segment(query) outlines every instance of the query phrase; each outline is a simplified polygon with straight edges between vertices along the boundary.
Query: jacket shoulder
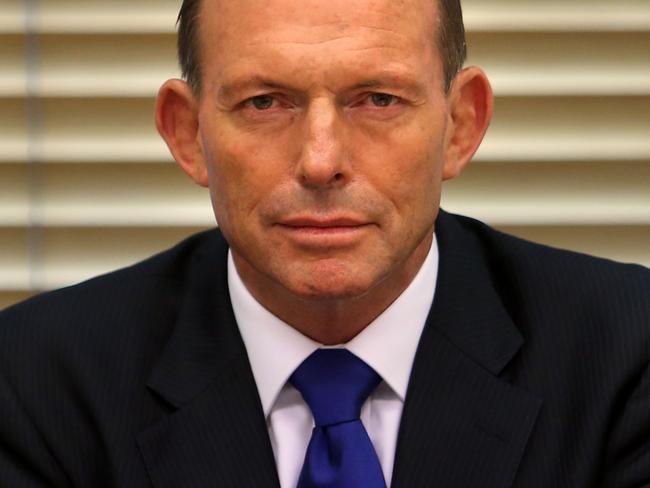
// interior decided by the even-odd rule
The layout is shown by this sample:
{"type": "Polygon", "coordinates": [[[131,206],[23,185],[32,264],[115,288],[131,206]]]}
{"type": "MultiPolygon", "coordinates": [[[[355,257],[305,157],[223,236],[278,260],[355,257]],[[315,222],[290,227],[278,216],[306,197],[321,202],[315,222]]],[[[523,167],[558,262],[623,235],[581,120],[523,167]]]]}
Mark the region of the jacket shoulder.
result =
{"type": "Polygon", "coordinates": [[[584,287],[595,293],[602,287],[610,295],[612,291],[612,286],[604,286],[606,281],[612,280],[624,282],[627,289],[639,288],[646,292],[644,296],[648,299],[647,288],[650,284],[650,269],[639,264],[618,262],[613,260],[533,242],[495,229],[477,220],[466,217],[454,215],[459,225],[477,238],[484,251],[485,258],[496,267],[492,270],[498,272],[512,270],[531,277],[540,274],[546,278],[543,284],[554,283],[568,283],[575,280],[580,281],[584,287]]]}
{"type": "Polygon", "coordinates": [[[443,214],[444,230],[449,230],[453,240],[464,241],[462,245],[464,256],[475,258],[478,254],[480,260],[487,269],[493,285],[515,321],[521,324],[536,322],[537,330],[552,329],[555,323],[558,327],[571,322],[586,324],[608,335],[629,332],[629,338],[645,338],[639,345],[650,346],[650,269],[637,264],[620,263],[611,260],[531,242],[499,231],[474,219],[448,214],[443,214]]]}

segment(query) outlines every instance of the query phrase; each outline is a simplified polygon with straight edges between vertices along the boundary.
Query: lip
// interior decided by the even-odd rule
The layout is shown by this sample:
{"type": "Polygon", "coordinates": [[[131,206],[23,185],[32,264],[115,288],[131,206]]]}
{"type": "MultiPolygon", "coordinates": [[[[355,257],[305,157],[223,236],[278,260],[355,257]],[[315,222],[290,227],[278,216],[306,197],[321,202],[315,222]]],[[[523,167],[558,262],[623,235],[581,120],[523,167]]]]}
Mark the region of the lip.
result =
{"type": "Polygon", "coordinates": [[[291,228],[314,228],[318,229],[339,228],[350,228],[361,227],[370,224],[358,219],[347,217],[318,218],[310,217],[295,217],[280,221],[278,225],[291,228]]]}
{"type": "Polygon", "coordinates": [[[364,232],[373,224],[356,218],[348,217],[335,217],[319,218],[311,217],[297,217],[281,220],[278,224],[279,228],[292,240],[298,245],[313,248],[327,248],[349,246],[353,245],[362,239],[364,232]]]}

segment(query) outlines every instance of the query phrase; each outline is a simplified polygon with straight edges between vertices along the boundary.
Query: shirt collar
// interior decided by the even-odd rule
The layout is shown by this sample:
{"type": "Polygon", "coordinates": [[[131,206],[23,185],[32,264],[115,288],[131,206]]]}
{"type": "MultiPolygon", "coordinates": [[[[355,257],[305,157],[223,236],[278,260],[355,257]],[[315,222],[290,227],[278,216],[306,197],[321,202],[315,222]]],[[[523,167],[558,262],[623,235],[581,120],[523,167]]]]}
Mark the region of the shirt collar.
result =
{"type": "MultiPolygon", "coordinates": [[[[346,344],[336,347],[344,347],[362,359],[376,371],[400,399],[404,401],[412,366],[420,336],[433,301],[438,269],[438,249],[435,235],[427,257],[413,280],[401,295],[379,316],[360,333],[346,344]]],[[[315,350],[324,346],[300,333],[265,309],[248,291],[237,272],[231,253],[228,255],[228,279],[229,291],[235,317],[245,345],[265,415],[269,415],[279,393],[295,369],[315,350]]]]}

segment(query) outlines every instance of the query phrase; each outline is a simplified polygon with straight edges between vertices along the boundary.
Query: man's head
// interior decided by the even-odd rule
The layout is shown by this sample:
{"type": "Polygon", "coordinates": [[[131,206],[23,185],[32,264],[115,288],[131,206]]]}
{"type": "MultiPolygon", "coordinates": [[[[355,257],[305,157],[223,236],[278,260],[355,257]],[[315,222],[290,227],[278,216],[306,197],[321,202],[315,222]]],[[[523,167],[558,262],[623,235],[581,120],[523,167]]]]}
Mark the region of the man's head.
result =
{"type": "MultiPolygon", "coordinates": [[[[440,51],[444,67],[444,79],[445,89],[449,90],[454,77],[463,66],[467,55],[465,31],[460,0],[438,0],[438,10],[436,35],[432,40],[440,51]]],[[[201,87],[201,73],[200,60],[198,55],[199,35],[199,14],[202,0],[183,0],[178,19],[178,57],[183,77],[193,89],[196,95],[200,95],[201,87]]]]}
{"type": "MultiPolygon", "coordinates": [[[[358,323],[366,323],[394,300],[413,278],[429,249],[439,205],[442,180],[454,177],[466,166],[481,140],[491,117],[491,91],[483,72],[470,67],[457,74],[449,91],[445,86],[447,64],[433,39],[441,38],[439,8],[427,0],[201,0],[196,15],[196,60],[200,65],[201,96],[182,80],[170,80],[161,89],[157,104],[157,125],[180,166],[200,185],[209,187],[216,218],[231,247],[239,273],[250,290],[270,310],[294,325],[307,317],[290,315],[302,305],[328,304],[324,311],[357,309],[358,323]]],[[[354,322],[353,314],[347,313],[346,321],[354,322]]]]}

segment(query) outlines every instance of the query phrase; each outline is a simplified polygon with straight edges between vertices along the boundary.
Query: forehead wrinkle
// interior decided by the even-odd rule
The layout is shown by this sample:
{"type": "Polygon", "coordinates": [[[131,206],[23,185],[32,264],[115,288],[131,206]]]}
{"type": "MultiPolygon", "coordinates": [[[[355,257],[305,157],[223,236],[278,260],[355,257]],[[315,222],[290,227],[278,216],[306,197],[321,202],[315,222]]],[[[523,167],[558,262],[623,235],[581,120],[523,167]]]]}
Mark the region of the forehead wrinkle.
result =
{"type": "Polygon", "coordinates": [[[262,45],[266,46],[271,45],[310,45],[308,46],[317,45],[321,45],[343,40],[354,38],[351,36],[342,36],[340,37],[335,37],[330,39],[309,41],[305,40],[304,41],[296,40],[291,41],[289,40],[284,41],[268,39],[270,40],[251,41],[250,46],[258,46],[262,45]]]}
{"type": "Polygon", "coordinates": [[[358,26],[352,29],[348,28],[342,29],[336,32],[317,32],[312,28],[308,28],[293,26],[288,26],[283,29],[276,29],[270,33],[266,32],[257,39],[252,39],[248,42],[252,45],[269,44],[286,44],[284,43],[315,45],[347,40],[356,40],[361,42],[370,43],[377,40],[375,36],[368,37],[366,31],[376,31],[378,36],[382,36],[382,42],[385,43],[390,40],[386,38],[386,34],[390,35],[395,44],[403,44],[408,43],[408,36],[392,30],[372,27],[358,26]]]}
{"type": "MultiPolygon", "coordinates": [[[[334,60],[342,62],[350,54],[368,52],[379,52],[377,59],[384,65],[393,64],[398,60],[409,58],[426,56],[426,50],[430,45],[422,46],[422,49],[414,49],[408,46],[409,40],[402,36],[398,36],[394,39],[369,39],[351,35],[331,37],[326,39],[287,39],[284,35],[277,39],[264,37],[249,40],[238,59],[241,60],[245,57],[251,59],[258,58],[262,60],[275,56],[286,60],[297,66],[303,63],[310,65],[323,61],[329,64],[334,60]],[[311,51],[309,50],[323,47],[323,51],[311,51]],[[332,54],[335,54],[335,58],[331,58],[332,54]],[[343,46],[337,46],[340,42],[343,46]]],[[[353,58],[346,61],[357,63],[364,59],[357,60],[353,58]]]]}

